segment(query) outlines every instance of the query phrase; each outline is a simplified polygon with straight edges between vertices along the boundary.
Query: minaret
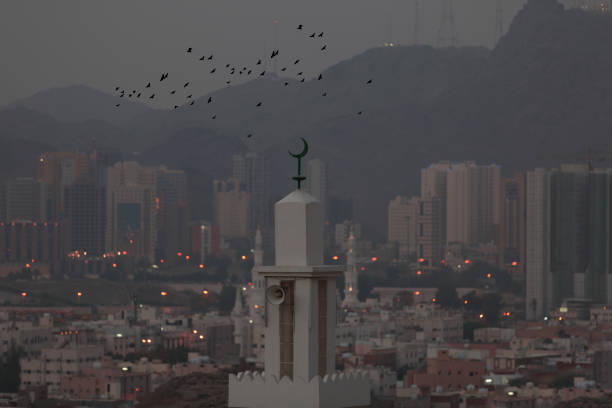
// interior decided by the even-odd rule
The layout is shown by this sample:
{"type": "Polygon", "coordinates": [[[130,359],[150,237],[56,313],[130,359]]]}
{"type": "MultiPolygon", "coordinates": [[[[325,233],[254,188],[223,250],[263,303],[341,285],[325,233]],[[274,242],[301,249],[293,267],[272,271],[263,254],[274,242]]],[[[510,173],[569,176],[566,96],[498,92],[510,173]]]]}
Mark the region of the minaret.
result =
{"type": "Polygon", "coordinates": [[[248,357],[250,352],[249,348],[251,344],[250,337],[250,328],[246,316],[242,300],[242,294],[240,288],[237,286],[236,291],[235,304],[231,314],[231,317],[234,324],[234,343],[240,345],[240,352],[239,356],[242,358],[248,357]]]}
{"type": "Polygon", "coordinates": [[[229,377],[229,407],[254,408],[318,408],[362,407],[370,405],[370,387],[368,378],[361,373],[341,374],[335,372],[336,284],[336,279],[345,269],[334,265],[323,265],[323,246],[324,214],[321,202],[301,190],[301,159],[307,151],[308,144],[304,141],[304,151],[299,155],[291,155],[298,159],[297,189],[275,204],[275,265],[255,268],[266,280],[265,335],[265,373],[243,372],[229,377]]]}
{"type": "Polygon", "coordinates": [[[345,277],[345,295],[343,303],[343,306],[353,306],[358,304],[358,274],[356,262],[355,243],[356,240],[354,234],[352,225],[351,228],[348,241],[347,261],[345,277]]]}
{"type": "Polygon", "coordinates": [[[265,279],[257,270],[258,267],[262,266],[263,262],[263,254],[262,237],[260,229],[258,227],[255,237],[255,248],[253,252],[254,258],[254,266],[251,272],[251,286],[248,293],[249,316],[253,319],[260,318],[263,312],[265,300],[265,279]]]}

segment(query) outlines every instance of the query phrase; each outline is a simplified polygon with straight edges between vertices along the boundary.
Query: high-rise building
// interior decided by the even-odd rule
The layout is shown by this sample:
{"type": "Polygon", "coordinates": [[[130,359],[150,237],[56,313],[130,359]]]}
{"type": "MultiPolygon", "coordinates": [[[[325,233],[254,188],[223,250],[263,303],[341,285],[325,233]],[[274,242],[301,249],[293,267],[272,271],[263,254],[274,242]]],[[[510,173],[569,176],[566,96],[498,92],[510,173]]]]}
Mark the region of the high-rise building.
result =
{"type": "Polygon", "coordinates": [[[187,178],[185,172],[180,170],[172,170],[162,166],[156,168],[156,193],[155,200],[156,206],[155,211],[156,215],[157,237],[157,257],[164,258],[170,260],[175,258],[169,255],[185,251],[189,246],[189,210],[187,196],[187,178]]]}
{"type": "Polygon", "coordinates": [[[245,154],[237,154],[232,157],[233,171],[232,178],[238,181],[244,190],[249,193],[250,197],[249,208],[249,226],[252,231],[256,230],[258,226],[265,228],[269,226],[271,222],[270,211],[270,188],[271,174],[269,161],[262,153],[250,152],[245,154]]]}
{"type": "Polygon", "coordinates": [[[398,196],[393,200],[389,202],[388,209],[388,242],[397,244],[398,250],[399,259],[405,259],[411,254],[416,253],[416,241],[417,219],[419,197],[408,198],[402,196],[398,196]]]}
{"type": "Polygon", "coordinates": [[[33,178],[27,177],[18,177],[6,183],[5,196],[6,219],[9,221],[43,221],[47,219],[44,203],[47,193],[45,184],[37,181],[33,178]]]}
{"type": "Polygon", "coordinates": [[[318,159],[308,160],[306,167],[306,177],[304,190],[317,199],[327,208],[327,169],[325,163],[318,159]]]}
{"type": "Polygon", "coordinates": [[[102,255],[105,251],[106,213],[106,189],[94,183],[78,182],[66,187],[64,191],[65,215],[69,231],[67,247],[68,251],[73,251],[78,250],[82,252],[88,252],[91,256],[102,255]]]}
{"type": "Polygon", "coordinates": [[[45,211],[49,219],[58,219],[64,215],[64,201],[65,196],[64,192],[65,188],[73,184],[75,181],[89,178],[89,160],[87,154],[83,153],[69,152],[45,152],[40,155],[37,165],[37,181],[45,184],[48,188],[48,192],[45,203],[45,211]]]}
{"type": "Polygon", "coordinates": [[[422,198],[418,200],[417,208],[416,227],[416,245],[417,249],[416,254],[419,261],[420,265],[427,267],[434,267],[439,265],[442,259],[442,243],[440,233],[440,218],[440,201],[438,197],[424,199],[422,198]]]}
{"type": "Polygon", "coordinates": [[[501,267],[509,264],[514,265],[515,271],[524,276],[525,265],[524,267],[526,238],[526,178],[525,173],[518,173],[514,177],[503,179],[500,190],[501,196],[500,203],[501,207],[500,214],[499,265],[501,267]]]}
{"type": "Polygon", "coordinates": [[[440,207],[440,236],[443,243],[447,242],[446,241],[447,191],[447,178],[451,165],[449,161],[443,161],[432,164],[428,167],[421,170],[421,198],[426,199],[430,199],[435,197],[439,197],[440,207]]]}
{"type": "Polygon", "coordinates": [[[221,236],[228,239],[237,238],[247,238],[249,231],[250,194],[244,188],[238,180],[230,179],[226,181],[214,180],[213,185],[214,215],[214,223],[219,226],[221,236]]]}
{"type": "Polygon", "coordinates": [[[362,225],[358,223],[354,223],[348,220],[346,220],[343,222],[335,225],[335,229],[334,238],[335,245],[341,247],[347,244],[347,243],[352,233],[356,239],[360,239],[362,235],[362,225]]]}
{"type": "Polygon", "coordinates": [[[446,244],[457,243],[468,245],[494,241],[498,239],[500,200],[499,187],[500,189],[501,169],[498,165],[479,166],[472,162],[452,164],[447,176],[446,244]]]}
{"type": "Polygon", "coordinates": [[[106,245],[107,251],[127,251],[128,255],[137,258],[146,258],[150,263],[154,262],[157,233],[155,216],[160,204],[156,200],[157,168],[142,166],[135,162],[121,162],[107,169],[107,211],[106,245]]]}

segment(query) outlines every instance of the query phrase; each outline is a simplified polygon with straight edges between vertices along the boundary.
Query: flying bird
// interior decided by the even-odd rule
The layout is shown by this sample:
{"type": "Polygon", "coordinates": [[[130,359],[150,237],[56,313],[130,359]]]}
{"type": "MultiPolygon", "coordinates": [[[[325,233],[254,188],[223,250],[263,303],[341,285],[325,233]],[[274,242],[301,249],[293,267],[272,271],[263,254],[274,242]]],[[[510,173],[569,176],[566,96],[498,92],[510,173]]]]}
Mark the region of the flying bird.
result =
{"type": "Polygon", "coordinates": [[[229,80],[225,82],[227,83],[225,84],[230,84],[231,82],[231,80],[229,80]]]}
{"type": "Polygon", "coordinates": [[[273,58],[279,55],[279,50],[274,50],[272,53],[271,58],[273,58]]]}
{"type": "Polygon", "coordinates": [[[297,59],[294,63],[294,65],[297,65],[300,61],[300,59],[297,59]]]}
{"type": "Polygon", "coordinates": [[[155,95],[156,94],[152,94],[149,98],[150,99],[154,99],[155,95]]]}
{"type": "Polygon", "coordinates": [[[324,33],[322,32],[317,36],[319,37],[323,37],[324,33]]]}
{"type": "Polygon", "coordinates": [[[188,94],[186,98],[191,99],[192,98],[192,94],[189,95],[188,94]]]}
{"type": "Polygon", "coordinates": [[[123,98],[124,96],[124,94],[122,94],[121,93],[120,98],[123,98]]]}
{"type": "Polygon", "coordinates": [[[115,105],[115,107],[119,107],[121,105],[119,103],[115,105]]]}
{"type": "Polygon", "coordinates": [[[191,82],[187,82],[184,84],[184,88],[188,86],[190,83],[191,82]]]}
{"type": "Polygon", "coordinates": [[[162,73],[160,80],[160,82],[168,78],[168,73],[162,73]]]}
{"type": "Polygon", "coordinates": [[[140,91],[137,95],[137,98],[140,98],[141,94],[140,91]]]}
{"type": "Polygon", "coordinates": [[[256,64],[257,65],[261,65],[261,61],[262,62],[260,58],[256,64]]]}
{"type": "Polygon", "coordinates": [[[228,65],[227,63],[225,67],[227,68],[231,67],[230,66],[229,62],[228,65]]]}
{"type": "Polygon", "coordinates": [[[178,107],[178,105],[174,105],[174,109],[177,109],[178,107]]]}
{"type": "Polygon", "coordinates": [[[212,116],[213,121],[215,119],[216,119],[216,114],[212,116]]]}
{"type": "Polygon", "coordinates": [[[193,52],[192,51],[192,47],[189,47],[186,52],[189,53],[193,52]]]}
{"type": "Polygon", "coordinates": [[[176,90],[173,90],[169,93],[171,94],[175,94],[176,92],[176,90]]]}
{"type": "Polygon", "coordinates": [[[302,70],[301,72],[299,72],[295,75],[299,76],[303,75],[303,74],[302,70]]]}
{"type": "Polygon", "coordinates": [[[252,134],[248,134],[247,137],[247,138],[251,138],[252,136],[252,134]]]}
{"type": "Polygon", "coordinates": [[[363,113],[363,111],[359,111],[358,113],[357,111],[357,115],[362,115],[363,113]]]}
{"type": "Polygon", "coordinates": [[[303,83],[304,81],[305,83],[305,78],[303,78],[299,81],[303,83]]]}
{"type": "Polygon", "coordinates": [[[285,67],[281,68],[282,73],[283,72],[287,70],[286,69],[288,68],[285,67]]]}
{"type": "Polygon", "coordinates": [[[267,71],[264,71],[260,73],[260,76],[264,76],[266,72],[267,71]]]}
{"type": "Polygon", "coordinates": [[[284,84],[284,86],[288,86],[289,84],[289,82],[285,81],[284,84]]]}
{"type": "Polygon", "coordinates": [[[214,73],[215,73],[216,69],[217,68],[213,68],[210,72],[211,74],[214,73]]]}
{"type": "Polygon", "coordinates": [[[211,54],[212,55],[208,57],[208,60],[212,60],[213,59],[213,55],[211,54]]]}
{"type": "Polygon", "coordinates": [[[316,33],[312,33],[309,37],[311,38],[315,38],[316,33]]]}
{"type": "Polygon", "coordinates": [[[252,72],[252,70],[248,70],[247,75],[250,75],[252,72]]]}
{"type": "Polygon", "coordinates": [[[206,56],[202,56],[202,57],[198,59],[201,61],[205,60],[206,56]]]}
{"type": "Polygon", "coordinates": [[[128,97],[131,98],[132,96],[132,94],[129,94],[128,97]]]}
{"type": "Polygon", "coordinates": [[[150,81],[146,86],[146,88],[150,88],[151,84],[150,81]]]}
{"type": "Polygon", "coordinates": [[[366,84],[370,84],[374,81],[371,79],[370,79],[366,82],[366,84]]]}
{"type": "Polygon", "coordinates": [[[303,25],[301,24],[299,24],[297,28],[297,30],[302,30],[303,29],[303,25]]]}
{"type": "Polygon", "coordinates": [[[212,97],[209,97],[207,101],[207,102],[209,105],[212,101],[212,97]]]}
{"type": "Polygon", "coordinates": [[[323,93],[322,94],[323,97],[327,96],[327,92],[325,92],[323,93]]]}
{"type": "Polygon", "coordinates": [[[120,88],[119,87],[115,87],[115,91],[118,91],[120,88]]]}
{"type": "Polygon", "coordinates": [[[324,46],[321,48],[321,52],[322,51],[326,50],[327,46],[326,45],[322,45],[324,46]]]}
{"type": "Polygon", "coordinates": [[[194,105],[195,100],[194,102],[193,100],[188,104],[190,105],[194,105]]]}
{"type": "Polygon", "coordinates": [[[258,107],[262,106],[262,102],[258,102],[256,105],[256,107],[258,107]]]}
{"type": "Polygon", "coordinates": [[[323,76],[322,78],[322,74],[319,74],[317,81],[318,80],[322,80],[323,76]]]}

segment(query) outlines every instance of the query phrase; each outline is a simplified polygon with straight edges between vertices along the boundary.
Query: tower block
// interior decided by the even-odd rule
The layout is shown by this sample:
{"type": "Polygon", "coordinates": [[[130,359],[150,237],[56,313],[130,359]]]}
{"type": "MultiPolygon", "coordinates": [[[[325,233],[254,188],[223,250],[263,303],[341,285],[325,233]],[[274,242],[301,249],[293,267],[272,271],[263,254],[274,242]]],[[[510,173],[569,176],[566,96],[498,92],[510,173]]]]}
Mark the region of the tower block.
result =
{"type": "Polygon", "coordinates": [[[324,209],[322,203],[298,188],[275,204],[275,266],[256,266],[257,272],[265,278],[266,291],[265,320],[265,373],[245,372],[229,376],[229,407],[276,408],[314,408],[367,407],[370,403],[370,389],[369,380],[365,374],[359,373],[344,374],[335,372],[336,282],[336,278],[345,271],[343,267],[323,265],[323,247],[324,209]]]}

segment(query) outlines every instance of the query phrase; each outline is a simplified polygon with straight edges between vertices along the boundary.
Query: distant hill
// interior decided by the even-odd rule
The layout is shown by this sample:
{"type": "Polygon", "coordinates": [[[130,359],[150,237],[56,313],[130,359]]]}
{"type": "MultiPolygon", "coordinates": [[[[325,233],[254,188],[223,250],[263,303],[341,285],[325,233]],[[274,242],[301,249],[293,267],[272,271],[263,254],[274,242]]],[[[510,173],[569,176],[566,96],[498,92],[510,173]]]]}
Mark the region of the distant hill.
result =
{"type": "MultiPolygon", "coordinates": [[[[50,142],[66,144],[64,137],[74,140],[94,134],[128,152],[137,151],[141,160],[185,168],[198,175],[202,194],[210,194],[210,178],[228,176],[232,152],[243,149],[263,150],[272,160],[274,198],[290,190],[295,165],[286,153],[298,137],[306,137],[313,146],[308,158],[318,157],[328,162],[331,196],[354,197],[358,218],[378,238],[385,238],[387,202],[397,194],[416,194],[419,190],[419,169],[438,159],[501,163],[506,174],[522,169],[559,164],[555,158],[582,156],[590,145],[595,152],[608,148],[612,124],[612,68],[612,15],[563,9],[556,0],[528,0],[494,50],[469,47],[436,49],[426,46],[374,48],[323,71],[321,81],[316,80],[317,73],[306,73],[309,80],[303,83],[270,76],[212,92],[213,104],[205,103],[209,95],[196,100],[196,104],[169,111],[146,111],[129,117],[117,127],[104,123],[81,122],[67,129],[41,118],[26,124],[32,114],[14,113],[22,115],[11,121],[0,114],[0,137],[7,122],[11,124],[14,138],[27,133],[29,140],[48,141],[41,136],[51,128],[50,142]]],[[[597,165],[612,165],[608,160],[597,165]]]]}
{"type": "Polygon", "coordinates": [[[48,115],[61,122],[80,122],[90,120],[100,120],[115,124],[120,124],[138,115],[152,111],[148,106],[131,100],[126,97],[121,99],[117,97],[83,85],[75,85],[64,87],[52,88],[44,90],[26,98],[11,103],[7,108],[24,108],[34,110],[48,115]],[[121,102],[121,109],[116,109],[115,104],[121,102]]]}

